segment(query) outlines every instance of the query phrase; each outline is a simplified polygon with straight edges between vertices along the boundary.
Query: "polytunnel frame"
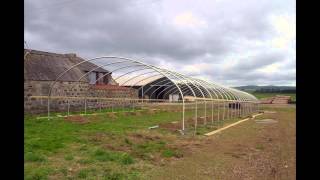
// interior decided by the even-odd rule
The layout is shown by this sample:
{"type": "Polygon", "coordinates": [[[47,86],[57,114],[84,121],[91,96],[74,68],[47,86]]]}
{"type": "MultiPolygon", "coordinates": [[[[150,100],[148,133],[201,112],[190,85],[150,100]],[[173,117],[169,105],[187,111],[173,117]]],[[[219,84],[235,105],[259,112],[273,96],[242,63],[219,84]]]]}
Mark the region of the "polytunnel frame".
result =
{"type": "Polygon", "coordinates": [[[126,60],[129,62],[140,64],[150,68],[156,71],[165,77],[172,81],[172,83],[176,85],[176,86],[179,91],[182,98],[182,104],[183,110],[182,117],[183,125],[182,129],[184,132],[185,128],[184,126],[185,116],[184,112],[185,112],[184,108],[185,108],[184,100],[184,96],[180,88],[172,79],[157,68],[151,65],[149,65],[139,61],[127,58],[114,56],[100,56],[102,57],[98,57],[87,60],[82,61],[72,66],[68,69],[61,73],[51,85],[49,90],[48,97],[48,104],[47,108],[48,112],[48,119],[50,119],[50,102],[52,90],[54,86],[61,77],[71,70],[84,63],[100,59],[104,58],[106,59],[110,58],[115,59],[121,59],[126,60]]]}
{"type": "MultiPolygon", "coordinates": [[[[182,102],[182,131],[186,130],[185,129],[185,100],[183,90],[185,88],[189,89],[195,99],[196,108],[195,119],[195,131],[197,124],[197,100],[204,100],[205,104],[205,125],[206,123],[206,104],[207,100],[212,101],[212,123],[213,121],[213,114],[214,100],[223,100],[224,105],[223,106],[225,111],[225,102],[228,101],[244,102],[253,101],[257,101],[257,99],[252,95],[248,93],[231,88],[229,88],[199,79],[186,76],[179,73],[168,70],[144,63],[140,61],[128,58],[115,56],[102,56],[82,61],[77,63],[58,75],[54,82],[51,83],[47,99],[48,99],[47,105],[48,115],[48,119],[50,119],[50,102],[54,86],[59,80],[62,77],[68,72],[84,63],[102,59],[115,59],[122,60],[114,62],[97,66],[84,74],[79,78],[77,82],[79,82],[85,77],[99,68],[103,68],[110,65],[115,64],[129,63],[129,65],[110,71],[97,79],[94,83],[98,82],[102,78],[120,69],[131,68],[135,66],[141,66],[142,69],[135,70],[127,72],[116,78],[117,79],[124,76],[138,71],[147,70],[152,70],[150,71],[133,77],[121,84],[123,85],[140,76],[145,74],[158,73],[154,76],[162,76],[160,78],[165,77],[164,81],[170,81],[166,84],[171,83],[170,88],[173,86],[176,88],[174,94],[178,91],[181,96],[182,102]],[[196,88],[201,95],[198,95],[193,88],[190,87],[189,84],[196,88]],[[198,97],[202,95],[202,99],[198,97]],[[214,94],[215,98],[212,98],[214,94]],[[219,97],[220,94],[221,99],[219,97]]],[[[138,90],[139,91],[142,87],[142,102],[144,97],[143,87],[146,85],[142,85],[138,90]]],[[[220,117],[219,115],[220,101],[219,101],[218,108],[218,121],[220,117]]],[[[143,79],[136,83],[136,84],[149,78],[154,77],[150,76],[147,78],[143,79]]],[[[70,106],[68,97],[68,116],[70,106]]],[[[239,104],[239,111],[241,116],[241,108],[239,104]]],[[[223,114],[223,120],[224,118],[225,112],[223,114]]],[[[71,87],[74,88],[75,84],[71,87]]],[[[152,87],[150,86],[147,91],[152,87]]],[[[89,89],[92,87],[90,85],[89,89]]],[[[162,87],[161,85],[158,87],[162,87]]],[[[86,106],[85,109],[86,112],[86,106]]],[[[231,116],[232,119],[232,113],[231,116]]]]}

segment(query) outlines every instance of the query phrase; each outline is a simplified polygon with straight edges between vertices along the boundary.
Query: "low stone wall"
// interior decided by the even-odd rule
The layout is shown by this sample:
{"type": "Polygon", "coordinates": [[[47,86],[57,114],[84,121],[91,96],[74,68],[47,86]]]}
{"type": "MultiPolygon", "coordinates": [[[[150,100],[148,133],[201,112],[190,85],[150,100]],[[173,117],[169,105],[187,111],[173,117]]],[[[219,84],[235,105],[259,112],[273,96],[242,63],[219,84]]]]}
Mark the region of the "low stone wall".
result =
{"type": "MultiPolygon", "coordinates": [[[[52,96],[83,97],[111,98],[138,98],[138,93],[136,89],[122,87],[115,85],[90,85],[86,82],[57,82],[52,90],[52,96]]],[[[86,109],[96,109],[112,107],[121,107],[130,105],[129,101],[126,102],[122,101],[114,101],[98,99],[83,99],[81,98],[77,99],[50,99],[50,111],[55,112],[60,112],[67,111],[69,103],[70,111],[84,111],[86,105],[86,109]]],[[[39,113],[46,113],[47,111],[48,103],[47,99],[41,99],[31,98],[31,96],[48,96],[50,85],[54,82],[50,81],[24,81],[24,112],[32,114],[39,113]]]]}

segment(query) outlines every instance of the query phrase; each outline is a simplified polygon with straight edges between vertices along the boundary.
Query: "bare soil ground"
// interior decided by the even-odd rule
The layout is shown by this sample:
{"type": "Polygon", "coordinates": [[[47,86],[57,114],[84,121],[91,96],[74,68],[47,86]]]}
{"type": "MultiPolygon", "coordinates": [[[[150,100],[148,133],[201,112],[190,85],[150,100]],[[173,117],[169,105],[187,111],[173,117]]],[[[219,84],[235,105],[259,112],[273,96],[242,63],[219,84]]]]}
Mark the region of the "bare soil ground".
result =
{"type": "Polygon", "coordinates": [[[74,116],[71,116],[65,117],[65,120],[68,121],[75,123],[84,124],[89,123],[89,122],[88,118],[78,115],[74,116]]]}
{"type": "Polygon", "coordinates": [[[296,171],[296,132],[296,125],[295,106],[271,106],[263,108],[269,111],[275,111],[275,113],[267,113],[252,120],[247,121],[226,130],[221,133],[205,138],[191,140],[181,139],[171,145],[183,150],[183,158],[178,158],[170,161],[164,166],[158,166],[147,172],[142,176],[146,179],[211,179],[260,179],[264,180],[275,179],[295,179],[296,171]],[[272,119],[278,121],[275,123],[256,123],[256,119],[272,119]]]}

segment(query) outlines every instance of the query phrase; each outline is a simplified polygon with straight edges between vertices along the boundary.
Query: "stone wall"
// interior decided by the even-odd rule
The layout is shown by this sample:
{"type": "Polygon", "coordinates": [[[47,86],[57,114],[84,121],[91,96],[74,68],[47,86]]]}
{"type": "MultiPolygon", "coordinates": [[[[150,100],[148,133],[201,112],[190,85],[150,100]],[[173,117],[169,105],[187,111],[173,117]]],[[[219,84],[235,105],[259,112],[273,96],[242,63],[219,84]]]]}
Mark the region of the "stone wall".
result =
{"type": "MultiPolygon", "coordinates": [[[[99,97],[96,99],[68,99],[63,98],[59,99],[50,99],[50,110],[54,112],[60,112],[67,111],[69,105],[70,111],[84,111],[85,105],[87,109],[96,109],[110,107],[120,107],[127,106],[131,103],[128,101],[117,101],[103,100],[98,98],[117,98],[121,99],[126,98],[138,98],[138,93],[136,89],[122,87],[115,85],[90,85],[86,82],[56,82],[51,94],[53,96],[81,97],[99,97]]],[[[24,112],[33,114],[36,113],[46,113],[48,103],[47,99],[41,99],[31,98],[31,96],[48,96],[50,85],[54,82],[50,81],[24,81],[24,112]]]]}

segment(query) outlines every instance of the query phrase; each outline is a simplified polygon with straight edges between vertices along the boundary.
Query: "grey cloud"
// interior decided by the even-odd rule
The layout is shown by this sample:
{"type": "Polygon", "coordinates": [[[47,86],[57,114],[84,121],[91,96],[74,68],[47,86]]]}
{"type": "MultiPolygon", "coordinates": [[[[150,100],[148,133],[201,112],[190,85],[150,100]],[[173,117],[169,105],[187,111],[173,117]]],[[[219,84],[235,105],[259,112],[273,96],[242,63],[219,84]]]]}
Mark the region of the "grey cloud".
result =
{"type": "MultiPolygon", "coordinates": [[[[151,1],[127,1],[123,0],[111,1],[98,0],[90,1],[81,0],[75,1],[58,1],[54,2],[37,0],[25,0],[25,34],[29,34],[26,39],[31,48],[64,53],[73,52],[85,57],[93,57],[103,55],[116,55],[130,57],[144,57],[145,61],[155,65],[159,64],[159,59],[172,62],[178,67],[199,62],[207,62],[218,63],[234,52],[241,53],[244,48],[242,40],[255,41],[264,41],[272,36],[272,28],[267,20],[267,16],[277,11],[286,11],[287,4],[282,4],[275,1],[255,1],[249,0],[244,2],[236,1],[226,1],[206,7],[198,11],[206,21],[209,26],[200,33],[195,35],[190,31],[183,32],[176,30],[174,26],[170,24],[169,19],[161,18],[164,12],[157,4],[161,4],[165,0],[157,2],[156,6],[150,6],[151,1]]],[[[232,68],[232,72],[225,73],[215,69],[213,73],[220,73],[219,75],[204,71],[203,73],[217,77],[223,76],[225,80],[234,78],[243,81],[247,78],[255,78],[250,76],[250,72],[257,68],[285,59],[286,53],[269,51],[257,47],[258,55],[242,61],[232,68]],[[246,71],[249,72],[240,77],[235,75],[246,71]]]]}

